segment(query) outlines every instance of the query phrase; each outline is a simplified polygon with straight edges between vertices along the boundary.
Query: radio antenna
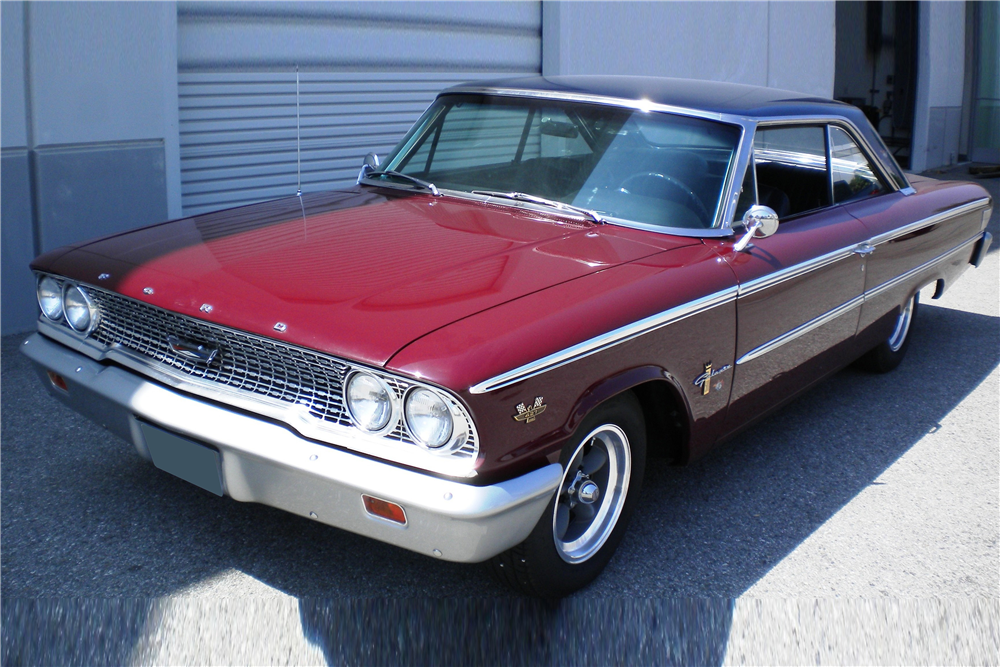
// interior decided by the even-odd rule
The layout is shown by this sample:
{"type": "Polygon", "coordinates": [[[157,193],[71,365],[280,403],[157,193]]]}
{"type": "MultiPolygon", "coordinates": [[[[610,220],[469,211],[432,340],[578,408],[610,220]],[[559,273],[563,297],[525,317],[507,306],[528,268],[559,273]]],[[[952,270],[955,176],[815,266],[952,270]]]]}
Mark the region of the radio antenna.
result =
{"type": "Polygon", "coordinates": [[[301,149],[300,126],[300,114],[299,91],[299,68],[296,64],[296,141],[297,163],[297,196],[301,197],[302,193],[301,188],[301,149]]]}

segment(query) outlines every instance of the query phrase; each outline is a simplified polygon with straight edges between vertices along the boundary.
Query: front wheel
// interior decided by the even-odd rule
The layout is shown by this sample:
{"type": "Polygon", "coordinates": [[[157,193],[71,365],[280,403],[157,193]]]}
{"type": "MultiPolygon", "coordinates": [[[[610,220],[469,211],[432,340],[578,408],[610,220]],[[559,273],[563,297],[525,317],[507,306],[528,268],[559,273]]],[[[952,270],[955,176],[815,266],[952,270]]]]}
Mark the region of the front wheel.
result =
{"type": "Polygon", "coordinates": [[[901,308],[892,333],[888,338],[863,356],[859,361],[860,366],[868,370],[879,373],[886,373],[896,368],[901,362],[909,345],[910,339],[909,333],[919,305],[919,293],[915,293],[901,308]]]}
{"type": "Polygon", "coordinates": [[[561,457],[564,472],[558,490],[530,535],[523,543],[495,557],[491,562],[492,570],[501,581],[519,592],[544,598],[560,598],[584,587],[597,577],[609,561],[622,537],[640,491],[645,461],[645,428],[641,407],[633,394],[626,393],[596,408],[584,421],[564,448],[561,457]]]}

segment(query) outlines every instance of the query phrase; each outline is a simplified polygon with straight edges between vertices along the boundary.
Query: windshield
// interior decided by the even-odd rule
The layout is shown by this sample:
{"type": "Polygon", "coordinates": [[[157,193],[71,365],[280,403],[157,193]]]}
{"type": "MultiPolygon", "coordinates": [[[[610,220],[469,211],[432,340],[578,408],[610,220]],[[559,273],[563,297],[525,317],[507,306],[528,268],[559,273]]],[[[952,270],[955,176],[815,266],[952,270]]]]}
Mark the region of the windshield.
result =
{"type": "Polygon", "coordinates": [[[395,171],[433,183],[438,188],[464,192],[483,191],[523,193],[595,211],[603,217],[663,227],[705,229],[714,225],[726,178],[735,159],[741,131],[738,126],[684,116],[584,103],[465,94],[441,96],[428,110],[381,167],[387,171],[395,171]]]}

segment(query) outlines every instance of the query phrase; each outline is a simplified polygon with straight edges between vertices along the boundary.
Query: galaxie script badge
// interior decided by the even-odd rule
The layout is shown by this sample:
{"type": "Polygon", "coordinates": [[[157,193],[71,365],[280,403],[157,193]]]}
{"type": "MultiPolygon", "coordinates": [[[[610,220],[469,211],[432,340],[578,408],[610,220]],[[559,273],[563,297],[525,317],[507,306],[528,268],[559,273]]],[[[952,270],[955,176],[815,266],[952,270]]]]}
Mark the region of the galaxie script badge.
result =
{"type": "Polygon", "coordinates": [[[711,384],[710,379],[726,371],[731,368],[731,363],[717,369],[713,370],[711,362],[705,364],[705,371],[694,379],[693,383],[694,385],[702,388],[703,395],[708,395],[711,384]]]}
{"type": "Polygon", "coordinates": [[[538,415],[545,411],[547,405],[543,403],[543,397],[536,397],[533,404],[529,408],[523,403],[516,405],[517,414],[513,416],[514,420],[526,423],[530,423],[534,421],[538,415]]]}

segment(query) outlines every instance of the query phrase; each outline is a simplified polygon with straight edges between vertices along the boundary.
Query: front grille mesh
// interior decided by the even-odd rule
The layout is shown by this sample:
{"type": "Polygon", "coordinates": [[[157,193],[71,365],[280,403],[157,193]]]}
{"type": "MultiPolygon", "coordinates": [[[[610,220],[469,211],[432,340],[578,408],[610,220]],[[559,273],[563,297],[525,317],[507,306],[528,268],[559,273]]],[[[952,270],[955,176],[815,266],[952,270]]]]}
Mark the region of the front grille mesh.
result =
{"type": "MultiPolygon", "coordinates": [[[[351,369],[350,364],[309,350],[245,334],[241,332],[183,316],[90,286],[88,290],[101,315],[98,325],[90,337],[107,346],[117,346],[131,351],[177,375],[181,374],[212,383],[218,389],[264,397],[291,406],[303,406],[315,420],[354,428],[344,406],[342,394],[344,379],[351,369]],[[210,364],[183,356],[173,350],[167,341],[168,334],[218,348],[219,352],[210,364]]],[[[392,431],[382,437],[415,445],[401,420],[392,431]]],[[[379,374],[400,398],[411,385],[400,378],[379,374]]],[[[455,454],[459,456],[473,456],[477,448],[471,429],[468,441],[455,454]]]]}

